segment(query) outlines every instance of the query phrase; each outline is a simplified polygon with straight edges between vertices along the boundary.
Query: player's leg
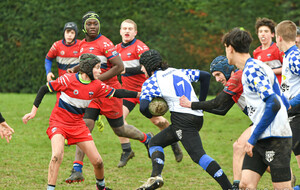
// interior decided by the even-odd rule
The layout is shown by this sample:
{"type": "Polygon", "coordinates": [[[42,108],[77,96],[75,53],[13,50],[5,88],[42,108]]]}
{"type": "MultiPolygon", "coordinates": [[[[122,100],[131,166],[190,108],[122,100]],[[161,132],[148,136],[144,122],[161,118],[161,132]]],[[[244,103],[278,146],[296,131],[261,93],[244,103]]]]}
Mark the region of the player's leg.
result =
{"type": "Polygon", "coordinates": [[[241,181],[239,185],[239,189],[256,190],[257,185],[261,177],[261,175],[251,170],[245,169],[243,171],[242,169],[242,174],[241,181]]]}
{"type": "Polygon", "coordinates": [[[232,188],[232,185],[228,179],[226,175],[218,163],[214,159],[207,155],[203,148],[201,139],[199,134],[199,130],[201,129],[203,122],[203,117],[198,116],[198,117],[192,115],[186,114],[182,114],[172,120],[173,121],[177,120],[176,127],[179,127],[173,129],[178,138],[194,162],[202,167],[211,177],[217,181],[222,188],[227,190],[232,188]]]}
{"type": "Polygon", "coordinates": [[[291,157],[292,139],[290,138],[270,138],[270,142],[268,142],[269,147],[268,148],[265,152],[265,160],[269,162],[272,181],[274,189],[292,189],[291,180],[291,174],[290,161],[291,157]],[[271,150],[273,154],[270,156],[268,156],[271,150]]]}
{"type": "MultiPolygon", "coordinates": [[[[82,172],[83,164],[83,160],[85,155],[83,151],[76,145],[75,159],[73,163],[73,167],[71,171],[71,175],[65,180],[67,183],[79,182],[84,181],[84,178],[82,172]]],[[[94,127],[95,121],[100,113],[100,110],[95,108],[86,108],[85,114],[83,119],[85,122],[87,127],[89,128],[90,132],[92,132],[94,127]]]]}
{"type": "Polygon", "coordinates": [[[244,147],[251,135],[251,127],[252,126],[248,127],[234,143],[233,146],[233,185],[237,187],[240,186],[238,185],[241,179],[242,167],[245,154],[244,147]]]}
{"type": "Polygon", "coordinates": [[[288,118],[290,119],[290,124],[293,136],[292,137],[292,149],[296,158],[298,164],[298,168],[300,168],[300,138],[299,140],[300,132],[300,115],[292,118],[288,118]]]}
{"type": "MultiPolygon", "coordinates": [[[[162,116],[154,116],[150,119],[151,121],[154,125],[155,125],[161,130],[162,130],[168,127],[170,124],[168,120],[162,116]]],[[[183,154],[179,144],[179,142],[174,142],[176,143],[171,144],[172,150],[174,154],[175,158],[175,159],[177,162],[181,162],[183,157],[183,154]]]]}
{"type": "Polygon", "coordinates": [[[52,154],[51,159],[49,164],[48,175],[48,187],[49,185],[53,187],[53,186],[55,187],[57,179],[59,168],[62,162],[64,153],[64,141],[65,139],[63,135],[59,134],[55,134],[51,139],[52,154]]]}
{"type": "MultiPolygon", "coordinates": [[[[132,150],[129,138],[119,137],[119,138],[121,145],[122,151],[120,161],[117,166],[120,167],[121,167],[125,166],[130,159],[134,157],[134,153],[132,150]]],[[[125,99],[123,99],[123,116],[125,125],[127,125],[126,118],[133,109],[135,106],[136,105],[132,102],[125,99]]]]}
{"type": "Polygon", "coordinates": [[[104,173],[104,167],[102,158],[97,149],[93,140],[89,141],[85,141],[77,143],[77,147],[78,145],[82,151],[86,154],[94,168],[94,171],[96,179],[96,185],[99,190],[102,189],[107,189],[109,188],[105,187],[104,173]]]}
{"type": "Polygon", "coordinates": [[[137,189],[143,190],[141,189],[155,189],[160,187],[164,184],[163,179],[161,175],[164,165],[165,157],[163,148],[173,143],[178,141],[171,127],[168,127],[157,134],[153,137],[152,138],[149,144],[149,150],[151,158],[152,164],[152,173],[150,178],[141,186],[137,189]]]}

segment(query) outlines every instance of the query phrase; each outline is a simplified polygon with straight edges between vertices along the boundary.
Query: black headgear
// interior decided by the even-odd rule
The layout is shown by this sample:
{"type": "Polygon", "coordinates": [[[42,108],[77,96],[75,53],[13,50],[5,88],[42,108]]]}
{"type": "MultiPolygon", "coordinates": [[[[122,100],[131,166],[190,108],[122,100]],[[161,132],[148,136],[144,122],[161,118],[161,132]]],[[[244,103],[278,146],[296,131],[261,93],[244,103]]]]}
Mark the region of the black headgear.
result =
{"type": "Polygon", "coordinates": [[[65,30],[68,29],[74,30],[75,32],[75,37],[73,41],[76,39],[77,39],[78,34],[78,30],[77,26],[75,22],[67,22],[64,27],[63,32],[63,38],[65,41],[64,33],[65,35],[65,30]]]}
{"type": "Polygon", "coordinates": [[[86,21],[90,19],[96,19],[98,21],[99,25],[98,35],[100,32],[100,18],[98,14],[93,11],[90,11],[86,13],[82,18],[82,31],[86,34],[87,32],[85,26],[86,21]]]}
{"type": "Polygon", "coordinates": [[[160,54],[157,50],[151,49],[149,50],[144,52],[141,56],[139,61],[141,65],[143,65],[145,68],[149,77],[152,75],[152,72],[157,70],[161,68],[161,63],[162,65],[163,60],[160,54]]]}
{"type": "Polygon", "coordinates": [[[230,80],[229,79],[231,75],[231,73],[234,69],[234,67],[233,65],[229,65],[228,60],[225,56],[219,56],[217,57],[211,62],[210,67],[210,71],[211,73],[215,71],[219,71],[223,73],[226,79],[226,80],[230,80]]]}
{"type": "Polygon", "coordinates": [[[93,71],[93,67],[94,69],[95,65],[101,62],[99,58],[96,55],[92,54],[86,53],[81,55],[79,63],[79,71],[80,71],[87,74],[91,80],[94,80],[93,71]]]}

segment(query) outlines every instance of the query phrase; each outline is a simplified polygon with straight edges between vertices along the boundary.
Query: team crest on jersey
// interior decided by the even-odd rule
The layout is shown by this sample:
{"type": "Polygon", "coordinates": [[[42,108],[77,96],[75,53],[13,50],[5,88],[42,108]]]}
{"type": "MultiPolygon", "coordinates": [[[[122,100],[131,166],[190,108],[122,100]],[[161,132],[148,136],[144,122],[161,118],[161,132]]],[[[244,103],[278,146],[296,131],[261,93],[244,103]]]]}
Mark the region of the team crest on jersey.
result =
{"type": "Polygon", "coordinates": [[[273,151],[266,151],[265,154],[265,159],[269,162],[273,161],[275,154],[275,152],[273,151]]]}
{"type": "Polygon", "coordinates": [[[74,53],[75,55],[78,54],[78,51],[73,51],[73,55],[74,53]]]}
{"type": "Polygon", "coordinates": [[[74,95],[78,95],[79,93],[79,92],[76,88],[73,92],[74,95]]]}
{"type": "Polygon", "coordinates": [[[113,51],[112,54],[113,55],[115,56],[118,55],[117,51],[113,51]]]}
{"type": "Polygon", "coordinates": [[[89,50],[91,53],[94,49],[94,47],[90,47],[89,50]]]}
{"type": "Polygon", "coordinates": [[[127,53],[127,56],[130,57],[131,55],[131,53],[127,53]]]}
{"type": "Polygon", "coordinates": [[[261,58],[261,56],[258,56],[257,59],[260,60],[261,58]]]}
{"type": "Polygon", "coordinates": [[[267,57],[271,57],[271,54],[267,54],[267,57]]]}
{"type": "Polygon", "coordinates": [[[61,51],[60,54],[63,55],[66,53],[63,51],[61,51]]]}
{"type": "Polygon", "coordinates": [[[94,92],[92,91],[89,92],[89,97],[92,97],[94,94],[94,92]]]}
{"type": "Polygon", "coordinates": [[[176,133],[179,139],[181,140],[182,138],[182,130],[180,129],[181,130],[177,130],[176,133]]]}

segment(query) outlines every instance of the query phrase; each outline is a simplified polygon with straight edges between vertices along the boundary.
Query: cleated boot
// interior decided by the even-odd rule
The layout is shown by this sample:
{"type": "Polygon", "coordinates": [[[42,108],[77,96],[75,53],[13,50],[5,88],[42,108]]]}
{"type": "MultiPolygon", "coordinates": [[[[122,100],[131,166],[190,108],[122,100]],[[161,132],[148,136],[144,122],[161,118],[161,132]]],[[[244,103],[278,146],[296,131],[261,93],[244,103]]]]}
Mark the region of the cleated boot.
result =
{"type": "Polygon", "coordinates": [[[141,186],[136,190],[152,190],[157,189],[163,186],[164,182],[163,183],[163,178],[161,176],[157,176],[155,177],[151,177],[141,186]]]}
{"type": "Polygon", "coordinates": [[[97,184],[96,185],[96,190],[112,190],[112,189],[107,187],[103,187],[97,184]]]}
{"type": "Polygon", "coordinates": [[[173,153],[174,153],[175,158],[176,162],[181,162],[183,158],[183,154],[178,142],[177,142],[175,143],[174,143],[171,145],[173,153]]]}
{"type": "Polygon", "coordinates": [[[81,182],[84,181],[84,178],[81,172],[76,171],[73,167],[71,173],[70,177],[69,177],[64,181],[67,183],[81,182]]]}
{"type": "Polygon", "coordinates": [[[122,152],[119,164],[118,163],[117,167],[121,168],[119,167],[124,167],[130,159],[132,159],[135,155],[133,151],[129,152],[122,152]]]}

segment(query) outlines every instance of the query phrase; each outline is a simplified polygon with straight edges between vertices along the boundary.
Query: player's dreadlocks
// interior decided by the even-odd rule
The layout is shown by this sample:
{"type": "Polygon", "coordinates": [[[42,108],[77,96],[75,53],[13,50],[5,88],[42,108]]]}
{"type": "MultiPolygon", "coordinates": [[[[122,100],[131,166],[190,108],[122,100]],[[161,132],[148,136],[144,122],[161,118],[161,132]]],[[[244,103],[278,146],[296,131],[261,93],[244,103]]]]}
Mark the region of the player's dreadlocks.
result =
{"type": "Polygon", "coordinates": [[[211,63],[210,66],[210,72],[213,73],[215,71],[219,71],[223,73],[227,81],[228,81],[231,75],[231,73],[234,69],[234,67],[233,65],[229,65],[228,60],[225,56],[220,56],[216,57],[211,63]]]}
{"type": "Polygon", "coordinates": [[[169,67],[167,63],[165,62],[163,62],[163,60],[160,54],[157,50],[151,49],[142,54],[139,61],[142,66],[143,64],[145,68],[149,77],[151,76],[153,71],[160,70],[164,70],[168,68],[169,67]]]}
{"type": "Polygon", "coordinates": [[[98,14],[93,11],[90,11],[85,14],[84,15],[82,18],[82,30],[86,35],[87,33],[85,25],[86,21],[90,19],[94,19],[98,21],[99,25],[98,35],[100,32],[100,18],[98,14]]]}
{"type": "Polygon", "coordinates": [[[101,62],[99,58],[96,55],[92,54],[86,53],[81,55],[79,65],[79,71],[87,74],[91,80],[94,80],[93,71],[93,69],[96,64],[101,62]]]}

